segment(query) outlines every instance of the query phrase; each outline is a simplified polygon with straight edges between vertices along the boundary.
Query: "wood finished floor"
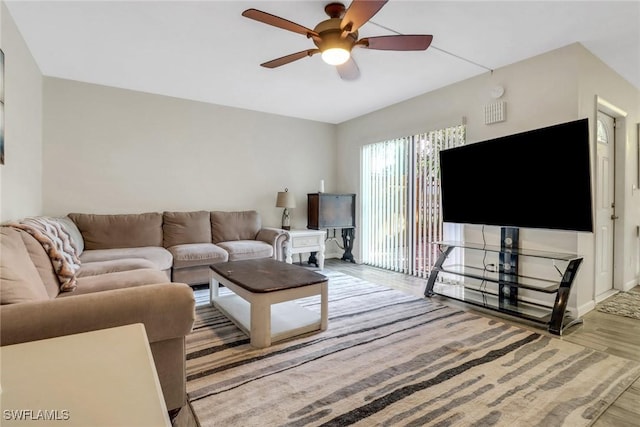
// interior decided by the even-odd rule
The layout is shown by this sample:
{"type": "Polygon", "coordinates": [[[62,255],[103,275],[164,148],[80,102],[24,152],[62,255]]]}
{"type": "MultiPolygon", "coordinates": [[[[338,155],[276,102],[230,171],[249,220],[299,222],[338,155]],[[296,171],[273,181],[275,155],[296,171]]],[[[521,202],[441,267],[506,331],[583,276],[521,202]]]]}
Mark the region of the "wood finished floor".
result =
{"type": "MultiPolygon", "coordinates": [[[[600,312],[593,310],[583,317],[584,322],[565,331],[560,339],[628,359],[640,362],[640,320],[600,312]]],[[[325,260],[325,269],[344,273],[370,282],[382,284],[419,296],[423,295],[426,280],[364,265],[350,263],[335,259],[325,260]]],[[[640,427],[640,378],[615,401],[593,425],[595,427],[640,427]]],[[[193,427],[197,425],[187,405],[178,415],[173,423],[174,427],[193,427]]],[[[436,295],[437,300],[444,304],[458,307],[491,317],[496,317],[493,313],[478,310],[469,306],[436,295]]],[[[195,288],[196,304],[208,304],[208,286],[195,288]]],[[[547,331],[533,325],[524,324],[507,317],[500,317],[501,321],[535,330],[546,335],[547,331]]],[[[635,288],[640,291],[640,286],[635,288]]]]}

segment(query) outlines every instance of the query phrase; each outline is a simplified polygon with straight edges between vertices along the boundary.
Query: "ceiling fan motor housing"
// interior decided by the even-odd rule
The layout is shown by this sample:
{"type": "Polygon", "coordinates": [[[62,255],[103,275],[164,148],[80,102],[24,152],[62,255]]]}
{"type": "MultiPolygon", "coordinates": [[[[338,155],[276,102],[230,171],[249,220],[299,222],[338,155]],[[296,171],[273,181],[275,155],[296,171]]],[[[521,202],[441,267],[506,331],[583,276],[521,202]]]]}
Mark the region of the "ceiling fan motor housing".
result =
{"type": "Polygon", "coordinates": [[[341,18],[344,14],[346,9],[344,5],[344,4],[337,2],[333,2],[328,4],[327,4],[324,9],[325,13],[331,18],[341,18]]]}
{"type": "Polygon", "coordinates": [[[313,30],[318,33],[320,37],[320,41],[314,38],[313,40],[317,47],[322,51],[331,48],[341,48],[350,52],[357,40],[358,35],[357,31],[347,34],[343,37],[343,31],[341,28],[342,19],[338,18],[333,18],[320,22],[313,30]]]}

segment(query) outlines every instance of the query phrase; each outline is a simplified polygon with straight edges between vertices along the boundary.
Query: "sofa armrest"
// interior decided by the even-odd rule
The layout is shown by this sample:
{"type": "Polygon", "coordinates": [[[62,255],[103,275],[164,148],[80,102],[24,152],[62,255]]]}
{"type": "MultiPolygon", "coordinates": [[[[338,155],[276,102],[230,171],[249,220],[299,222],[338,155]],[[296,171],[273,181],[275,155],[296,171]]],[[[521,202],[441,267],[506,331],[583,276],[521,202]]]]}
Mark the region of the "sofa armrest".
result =
{"type": "Polygon", "coordinates": [[[8,345],[120,326],[135,323],[143,323],[150,343],[183,337],[191,331],[195,315],[195,302],[192,289],[187,285],[179,283],[156,284],[106,291],[54,299],[5,305],[0,307],[0,345],[8,345]]]}
{"type": "Polygon", "coordinates": [[[273,246],[273,259],[280,261],[284,261],[284,248],[283,250],[284,242],[287,240],[288,236],[285,231],[281,229],[268,227],[264,227],[257,233],[256,239],[267,243],[273,246]]]}

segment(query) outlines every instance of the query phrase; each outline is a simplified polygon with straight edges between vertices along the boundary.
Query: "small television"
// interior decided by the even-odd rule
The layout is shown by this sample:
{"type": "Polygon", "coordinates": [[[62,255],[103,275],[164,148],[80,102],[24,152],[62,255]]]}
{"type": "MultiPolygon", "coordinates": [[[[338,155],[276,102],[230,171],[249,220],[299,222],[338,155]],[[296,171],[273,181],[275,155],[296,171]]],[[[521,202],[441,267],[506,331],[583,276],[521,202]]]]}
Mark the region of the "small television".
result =
{"type": "Polygon", "coordinates": [[[355,194],[310,193],[308,195],[308,221],[307,228],[312,229],[341,228],[355,228],[355,206],[356,208],[355,194]]]}
{"type": "Polygon", "coordinates": [[[440,151],[440,171],[443,221],[454,223],[593,232],[592,199],[590,165],[589,130],[587,118],[440,151]]]}

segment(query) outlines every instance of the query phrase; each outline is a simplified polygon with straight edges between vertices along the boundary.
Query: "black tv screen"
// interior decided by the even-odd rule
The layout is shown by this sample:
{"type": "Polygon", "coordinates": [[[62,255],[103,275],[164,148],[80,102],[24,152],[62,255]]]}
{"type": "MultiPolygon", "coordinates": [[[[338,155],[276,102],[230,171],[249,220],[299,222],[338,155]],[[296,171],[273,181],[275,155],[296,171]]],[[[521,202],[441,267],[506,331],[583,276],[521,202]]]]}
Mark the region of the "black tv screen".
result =
{"type": "Polygon", "coordinates": [[[587,119],[578,120],[440,151],[440,168],[443,221],[456,223],[593,232],[590,168],[589,129],[587,119]]]}

